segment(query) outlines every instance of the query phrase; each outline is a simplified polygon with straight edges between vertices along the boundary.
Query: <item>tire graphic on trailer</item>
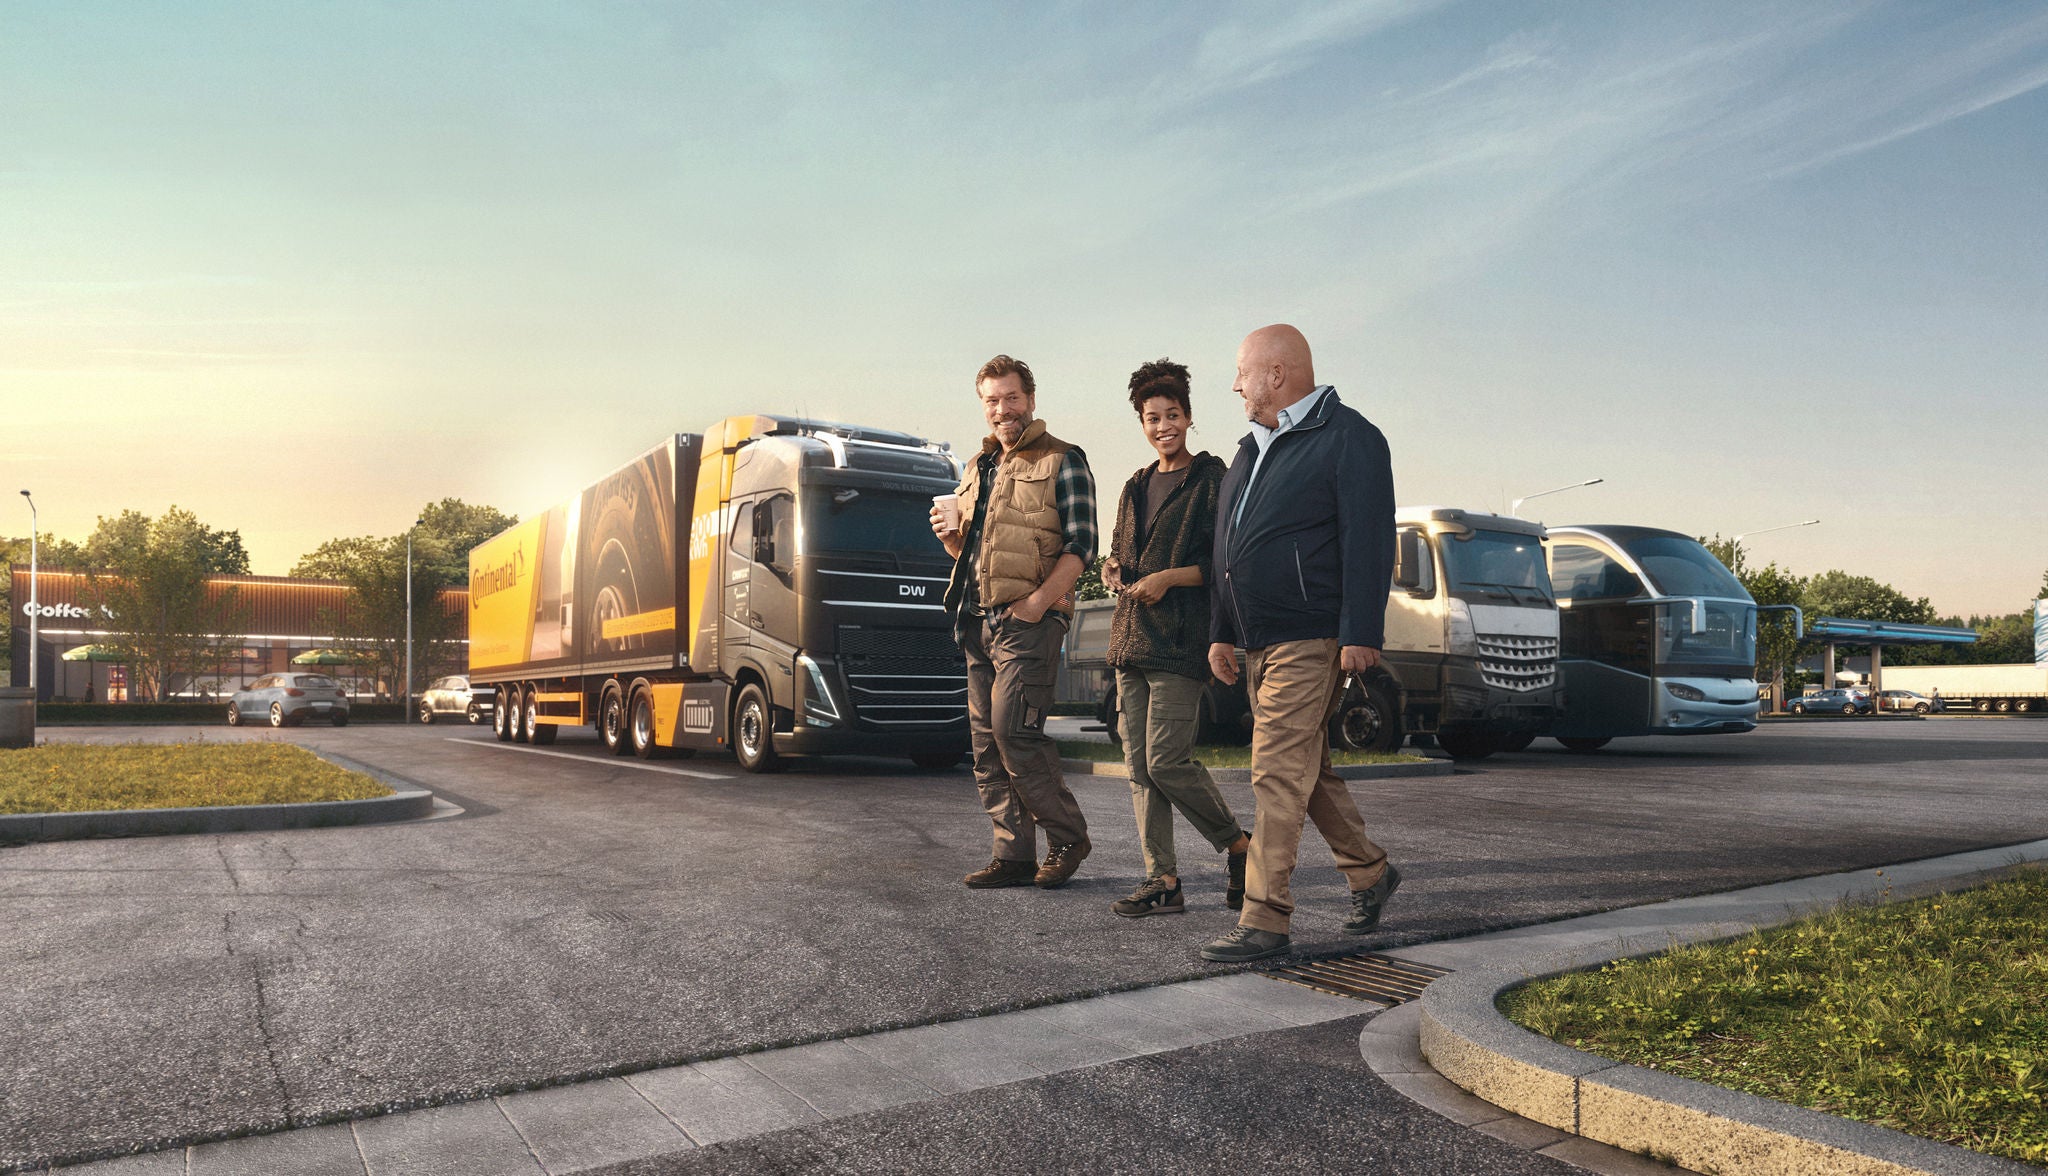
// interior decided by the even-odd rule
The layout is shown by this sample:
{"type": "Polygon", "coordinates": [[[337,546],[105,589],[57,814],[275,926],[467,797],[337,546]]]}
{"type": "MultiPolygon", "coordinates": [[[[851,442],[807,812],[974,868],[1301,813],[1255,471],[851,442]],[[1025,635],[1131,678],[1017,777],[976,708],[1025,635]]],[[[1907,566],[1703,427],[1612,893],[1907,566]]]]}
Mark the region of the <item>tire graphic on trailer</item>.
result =
{"type": "Polygon", "coordinates": [[[606,657],[634,653],[650,647],[650,633],[605,637],[605,624],[671,605],[673,566],[665,487],[654,462],[659,459],[650,457],[598,486],[589,518],[594,520],[586,550],[590,553],[589,649],[606,657]]]}

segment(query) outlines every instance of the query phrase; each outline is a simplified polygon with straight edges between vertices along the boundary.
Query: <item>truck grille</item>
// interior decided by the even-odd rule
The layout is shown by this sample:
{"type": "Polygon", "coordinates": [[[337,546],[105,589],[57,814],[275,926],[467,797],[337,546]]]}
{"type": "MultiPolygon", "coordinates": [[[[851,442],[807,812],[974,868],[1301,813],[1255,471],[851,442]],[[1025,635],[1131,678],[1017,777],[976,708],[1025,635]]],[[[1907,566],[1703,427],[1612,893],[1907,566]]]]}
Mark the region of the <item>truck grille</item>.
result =
{"type": "Polygon", "coordinates": [[[947,629],[885,629],[845,626],[838,629],[840,661],[851,693],[851,701],[857,720],[880,727],[939,727],[965,724],[967,690],[964,658],[947,629]]]}
{"type": "Polygon", "coordinates": [[[1478,666],[1483,681],[1492,687],[1518,692],[1527,692],[1548,687],[1555,683],[1558,643],[1555,638],[1502,635],[1477,635],[1478,666]]]}

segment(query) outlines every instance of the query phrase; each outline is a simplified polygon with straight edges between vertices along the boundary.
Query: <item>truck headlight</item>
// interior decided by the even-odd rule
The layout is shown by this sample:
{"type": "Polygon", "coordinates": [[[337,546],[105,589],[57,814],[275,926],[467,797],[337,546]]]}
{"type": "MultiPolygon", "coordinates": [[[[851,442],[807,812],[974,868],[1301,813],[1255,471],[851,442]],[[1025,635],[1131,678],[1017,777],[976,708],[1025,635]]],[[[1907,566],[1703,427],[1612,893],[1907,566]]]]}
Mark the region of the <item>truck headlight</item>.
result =
{"type": "Polygon", "coordinates": [[[1447,625],[1446,629],[1447,655],[1452,656],[1476,657],[1478,652],[1475,629],[1469,606],[1464,600],[1453,597],[1448,602],[1446,613],[1447,625]]]}
{"type": "Polygon", "coordinates": [[[796,661],[807,672],[809,687],[804,702],[805,711],[836,720],[842,718],[820,666],[806,654],[799,654],[796,661]]]}
{"type": "Polygon", "coordinates": [[[1689,702],[1703,702],[1707,700],[1707,695],[1699,689],[1692,686],[1679,683],[1666,683],[1665,687],[1668,693],[1677,698],[1689,702]]]}

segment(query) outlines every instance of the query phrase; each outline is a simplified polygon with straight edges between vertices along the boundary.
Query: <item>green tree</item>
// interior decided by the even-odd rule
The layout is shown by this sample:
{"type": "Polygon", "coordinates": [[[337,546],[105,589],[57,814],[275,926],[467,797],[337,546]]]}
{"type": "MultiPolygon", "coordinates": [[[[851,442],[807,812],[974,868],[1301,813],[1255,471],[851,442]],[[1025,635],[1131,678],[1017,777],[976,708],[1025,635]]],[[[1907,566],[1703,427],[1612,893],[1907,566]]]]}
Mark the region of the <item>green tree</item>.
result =
{"type": "MultiPolygon", "coordinates": [[[[1807,581],[1772,563],[1760,569],[1750,568],[1739,543],[1716,536],[1700,540],[1735,575],[1759,606],[1784,605],[1802,605],[1807,581]]],[[[1760,612],[1758,619],[1756,680],[1771,684],[1775,697],[1782,697],[1785,686],[1783,675],[1794,666],[1800,655],[1800,643],[1794,636],[1795,624],[1789,611],[1760,612]]]]}
{"type": "Polygon", "coordinates": [[[1102,581],[1102,569],[1107,557],[1099,556],[1081,574],[1076,580],[1073,590],[1076,601],[1108,598],[1111,594],[1102,581]]]}
{"type": "Polygon", "coordinates": [[[203,524],[190,511],[174,506],[155,519],[132,509],[112,518],[102,517],[81,551],[87,580],[80,601],[89,610],[102,612],[107,632],[98,642],[116,652],[132,671],[131,690],[139,700],[162,699],[175,691],[180,676],[193,678],[218,663],[224,650],[241,645],[246,616],[237,588],[208,586],[210,575],[248,573],[248,559],[238,532],[219,532],[203,524]]]}

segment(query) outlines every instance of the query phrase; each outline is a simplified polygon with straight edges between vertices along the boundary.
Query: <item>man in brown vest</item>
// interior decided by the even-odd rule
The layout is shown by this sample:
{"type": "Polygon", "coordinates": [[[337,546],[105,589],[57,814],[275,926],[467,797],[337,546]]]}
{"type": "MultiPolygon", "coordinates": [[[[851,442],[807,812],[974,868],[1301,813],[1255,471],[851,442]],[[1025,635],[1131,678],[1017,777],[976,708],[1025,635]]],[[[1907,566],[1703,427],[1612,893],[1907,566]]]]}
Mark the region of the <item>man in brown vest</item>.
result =
{"type": "Polygon", "coordinates": [[[956,562],[945,597],[966,662],[974,779],[993,825],[993,855],[989,865],[963,879],[972,888],[1064,885],[1091,850],[1084,817],[1063,779],[1057,748],[1045,731],[1061,645],[1072,618],[1074,582],[1095,557],[1098,540],[1094,483],[1083,451],[1054,437],[1035,418],[1035,383],[1027,364],[1000,354],[979,369],[975,387],[991,432],[958,488],[959,522],[935,507],[932,528],[956,562]],[[1036,859],[1037,828],[1045,830],[1049,850],[1041,866],[1036,859]]]}

